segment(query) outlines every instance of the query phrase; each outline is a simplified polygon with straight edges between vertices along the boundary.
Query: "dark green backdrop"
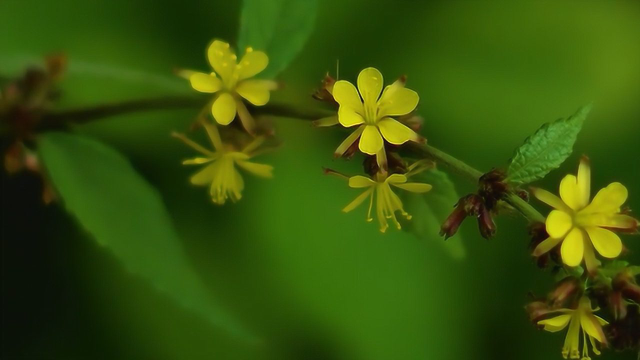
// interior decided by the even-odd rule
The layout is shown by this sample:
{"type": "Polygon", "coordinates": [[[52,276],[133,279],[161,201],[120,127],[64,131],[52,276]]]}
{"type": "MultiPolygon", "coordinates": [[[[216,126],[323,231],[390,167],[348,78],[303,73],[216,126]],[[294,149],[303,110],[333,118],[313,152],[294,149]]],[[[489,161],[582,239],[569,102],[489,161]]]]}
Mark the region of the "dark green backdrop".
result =
{"type": "MultiPolygon", "coordinates": [[[[358,194],[339,180],[321,175],[322,165],[354,173],[359,164],[332,160],[332,152],[345,134],[337,130],[316,130],[303,121],[277,119],[278,134],[285,142],[281,150],[262,159],[275,165],[275,179],[268,181],[249,179],[241,203],[219,207],[212,205],[204,189],[188,186],[189,170],[179,163],[192,152],[167,135],[173,130],[185,131],[196,112],[187,110],[122,116],[76,129],[111,144],[128,155],[136,168],[160,191],[196,268],[221,301],[267,341],[249,345],[226,335],[157,292],[145,282],[128,274],[108,251],[97,246],[59,206],[40,206],[37,180],[25,175],[2,179],[2,246],[3,352],[7,359],[346,359],[559,359],[564,335],[539,332],[529,323],[523,309],[529,290],[541,294],[551,285],[551,276],[536,269],[528,252],[524,220],[517,217],[499,218],[499,234],[489,242],[481,238],[471,222],[461,229],[468,256],[462,262],[449,258],[437,235],[425,242],[402,232],[379,233],[375,225],[364,222],[364,209],[345,215],[339,210],[358,194]]],[[[339,58],[341,78],[354,80],[359,70],[369,65],[379,68],[389,81],[403,73],[421,97],[420,112],[426,120],[423,133],[433,144],[483,170],[505,165],[515,148],[542,123],[571,114],[580,106],[591,102],[595,106],[579,138],[574,156],[539,185],[555,191],[562,175],[575,170],[580,153],[591,156],[595,188],[616,180],[630,187],[630,206],[640,209],[640,40],[640,1],[543,1],[533,2],[321,0],[314,33],[299,57],[280,77],[288,86],[273,98],[313,106],[309,95],[327,70],[334,73],[339,58]]],[[[204,47],[213,37],[235,41],[240,1],[181,1],[1,0],[0,5],[0,72],[13,74],[28,61],[54,51],[65,51],[77,65],[65,82],[61,107],[184,92],[186,85],[171,76],[175,66],[206,69],[204,47]]],[[[638,237],[626,237],[631,259],[640,262],[638,237]]],[[[471,184],[458,182],[460,193],[473,191],[471,184]]],[[[602,359],[630,358],[634,356],[608,354],[602,359]]]]}

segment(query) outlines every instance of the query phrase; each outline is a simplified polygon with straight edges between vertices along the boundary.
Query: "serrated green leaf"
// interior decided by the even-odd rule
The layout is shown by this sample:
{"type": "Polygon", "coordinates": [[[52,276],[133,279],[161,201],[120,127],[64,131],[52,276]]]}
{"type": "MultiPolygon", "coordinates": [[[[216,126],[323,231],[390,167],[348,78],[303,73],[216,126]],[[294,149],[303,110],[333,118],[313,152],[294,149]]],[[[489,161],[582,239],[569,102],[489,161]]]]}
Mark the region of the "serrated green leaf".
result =
{"type": "Polygon", "coordinates": [[[526,184],[541,179],[551,171],[559,167],[572,153],[574,144],[581,129],[584,121],[591,108],[589,105],[581,108],[572,116],[565,119],[561,119],[545,124],[531,136],[525,140],[525,143],[516,151],[515,155],[511,161],[507,173],[507,182],[518,185],[526,184]]]}
{"type": "Polygon", "coordinates": [[[313,30],[317,6],[317,0],[244,0],[240,21],[240,27],[238,45],[240,52],[249,45],[257,50],[265,51],[269,57],[269,64],[267,69],[260,75],[271,79],[284,70],[301,50],[313,30]]]}
{"type": "Polygon", "coordinates": [[[129,271],[151,282],[155,288],[166,294],[183,306],[199,314],[216,326],[223,328],[240,337],[251,337],[239,324],[214,301],[210,293],[191,265],[158,192],[137,173],[124,156],[115,150],[99,142],[82,136],[64,133],[47,133],[41,135],[38,142],[39,152],[49,177],[67,209],[99,244],[109,249],[129,271]]]}
{"type": "Polygon", "coordinates": [[[442,224],[453,210],[460,197],[457,192],[454,185],[449,178],[447,174],[436,169],[433,169],[412,177],[412,181],[428,183],[433,185],[433,189],[429,192],[425,194],[418,194],[403,192],[403,203],[406,211],[412,215],[412,219],[403,223],[403,230],[411,233],[419,239],[430,241],[440,244],[454,259],[461,260],[467,255],[465,249],[460,233],[445,241],[439,234],[440,230],[442,224]]]}

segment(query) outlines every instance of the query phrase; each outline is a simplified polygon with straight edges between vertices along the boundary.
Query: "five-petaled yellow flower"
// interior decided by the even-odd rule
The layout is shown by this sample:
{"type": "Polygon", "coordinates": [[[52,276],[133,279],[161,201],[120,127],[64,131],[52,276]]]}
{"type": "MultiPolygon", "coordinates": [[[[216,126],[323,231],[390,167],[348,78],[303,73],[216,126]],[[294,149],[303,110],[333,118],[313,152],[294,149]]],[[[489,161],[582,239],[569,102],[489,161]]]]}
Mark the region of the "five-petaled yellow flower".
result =
{"type": "Polygon", "coordinates": [[[193,175],[190,180],[193,185],[210,185],[210,197],[215,204],[223,205],[229,198],[233,203],[241,199],[244,183],[242,176],[236,168],[236,165],[254,175],[265,178],[271,178],[273,169],[270,165],[255,163],[248,160],[257,154],[256,150],[264,142],[264,137],[257,137],[240,151],[231,146],[222,143],[217,128],[213,125],[202,121],[215,151],[209,150],[194,142],[181,134],[172,134],[197,151],[205,156],[183,161],[184,165],[196,165],[207,164],[204,168],[193,175]]]}
{"type": "Polygon", "coordinates": [[[622,184],[615,182],[600,190],[590,202],[590,187],[591,177],[589,160],[584,156],[580,162],[577,176],[567,175],[561,182],[559,191],[560,198],[543,189],[533,189],[534,196],[554,208],[546,219],[546,230],[550,237],[538,245],[534,251],[534,256],[539,256],[549,251],[562,242],[561,255],[564,263],[569,266],[578,266],[584,258],[586,266],[590,273],[594,273],[597,269],[599,263],[595,256],[594,249],[605,258],[614,258],[620,255],[622,248],[621,238],[611,230],[620,230],[633,231],[637,229],[638,224],[637,220],[628,215],[621,213],[621,208],[628,196],[628,191],[622,184]]]}
{"type": "Polygon", "coordinates": [[[415,91],[405,88],[403,81],[397,81],[383,89],[383,76],[377,69],[370,67],[361,71],[357,80],[358,89],[348,81],[341,80],[336,82],[333,87],[332,94],[339,105],[338,118],[341,125],[348,127],[358,126],[357,130],[344,140],[336,150],[336,155],[340,156],[359,138],[358,148],[364,153],[377,156],[379,164],[386,166],[386,154],[384,148],[384,140],[395,145],[401,145],[408,141],[418,141],[421,137],[408,127],[391,117],[410,114],[416,107],[419,101],[419,96],[415,91]]]}
{"type": "Polygon", "coordinates": [[[373,178],[357,175],[349,178],[349,186],[352,188],[366,188],[368,189],[346,206],[342,211],[346,213],[351,211],[369,198],[369,207],[367,215],[367,221],[372,221],[371,212],[373,207],[374,197],[376,202],[376,213],[380,226],[380,231],[385,232],[389,226],[387,220],[390,219],[399,230],[401,226],[396,217],[395,212],[399,211],[407,219],[411,219],[411,216],[405,211],[401,200],[393,191],[391,186],[415,193],[426,193],[432,189],[432,185],[423,183],[407,182],[407,177],[427,168],[417,168],[424,163],[418,162],[411,166],[407,174],[392,174],[388,176],[386,172],[378,172],[373,178]]]}
{"type": "Polygon", "coordinates": [[[255,79],[250,79],[265,69],[268,64],[268,57],[263,51],[254,51],[251,47],[247,48],[245,54],[238,63],[237,57],[228,44],[219,40],[214,40],[208,48],[207,54],[209,62],[214,71],[209,74],[190,71],[186,72],[193,88],[199,92],[216,94],[212,102],[211,111],[214,118],[220,125],[227,125],[233,121],[237,113],[244,127],[249,133],[253,133],[255,128],[255,122],[241,98],[245,99],[254,105],[259,106],[267,104],[270,98],[270,91],[277,89],[277,83],[271,80],[255,79]]]}
{"type": "Polygon", "coordinates": [[[539,321],[538,325],[544,326],[544,329],[550,332],[557,332],[569,327],[562,350],[562,354],[565,359],[581,359],[586,360],[590,359],[588,349],[587,338],[589,339],[593,352],[597,355],[601,355],[596,345],[596,341],[606,345],[606,339],[601,326],[609,324],[605,320],[593,314],[597,309],[592,309],[590,299],[582,296],[576,309],[560,309],[555,311],[563,314],[549,319],[539,321]],[[582,356],[580,353],[580,331],[582,328],[582,356]]]}

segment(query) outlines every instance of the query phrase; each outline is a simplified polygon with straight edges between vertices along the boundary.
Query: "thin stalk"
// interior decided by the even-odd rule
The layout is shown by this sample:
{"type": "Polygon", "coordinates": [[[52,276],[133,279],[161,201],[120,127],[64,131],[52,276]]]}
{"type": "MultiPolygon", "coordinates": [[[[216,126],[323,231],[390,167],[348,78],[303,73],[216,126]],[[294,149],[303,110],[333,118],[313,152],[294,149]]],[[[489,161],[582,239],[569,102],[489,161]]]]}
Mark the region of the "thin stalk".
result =
{"type": "MultiPolygon", "coordinates": [[[[145,111],[191,108],[197,109],[205,107],[207,101],[202,98],[190,96],[176,97],[175,96],[134,100],[50,113],[45,118],[43,129],[50,129],[64,126],[70,123],[79,124],[114,116],[145,111]]],[[[406,147],[417,155],[433,160],[470,181],[476,184],[483,173],[449,154],[430,145],[410,142],[406,147]]],[[[295,107],[285,104],[272,103],[261,107],[252,107],[251,111],[257,115],[267,115],[308,120],[314,120],[333,115],[330,111],[320,109],[295,107]]],[[[510,193],[503,200],[509,204],[517,210],[531,222],[545,222],[545,217],[529,204],[514,193],[510,193]]]]}

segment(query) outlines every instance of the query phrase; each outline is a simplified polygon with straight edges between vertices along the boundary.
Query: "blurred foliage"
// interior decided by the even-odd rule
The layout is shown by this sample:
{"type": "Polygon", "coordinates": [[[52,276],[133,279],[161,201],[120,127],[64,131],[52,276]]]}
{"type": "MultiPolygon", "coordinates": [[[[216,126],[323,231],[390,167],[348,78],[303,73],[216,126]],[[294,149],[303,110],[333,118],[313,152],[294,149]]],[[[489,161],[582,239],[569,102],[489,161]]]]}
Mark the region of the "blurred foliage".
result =
{"type": "Polygon", "coordinates": [[[47,173],[65,207],[99,244],[114,252],[127,270],[150,281],[154,287],[174,298],[182,305],[195,311],[214,324],[228,330],[234,335],[244,337],[246,341],[253,341],[242,327],[222,311],[212,304],[211,296],[189,262],[180,240],[172,226],[172,221],[167,212],[158,193],[144,179],[139,176],[122,155],[110,148],[91,139],[69,134],[52,132],[41,135],[38,142],[39,151],[47,173]]]}
{"type": "MultiPolygon", "coordinates": [[[[148,283],[128,274],[109,252],[96,247],[60,208],[40,206],[37,181],[27,174],[9,178],[3,173],[3,305],[5,333],[4,355],[16,358],[292,359],[559,358],[562,339],[536,330],[528,324],[523,309],[527,292],[542,293],[553,279],[536,269],[528,252],[523,219],[500,218],[498,236],[489,242],[481,239],[471,221],[461,229],[467,254],[465,261],[452,261],[436,235],[429,242],[398,231],[382,235],[358,213],[342,214],[340,210],[354,195],[341,181],[322,176],[321,165],[358,173],[359,161],[331,163],[331,153],[344,136],[339,130],[317,130],[297,120],[277,119],[278,135],[286,141],[280,152],[264,156],[277,168],[273,182],[248,181],[244,199],[234,206],[217,207],[186,181],[190,172],[179,164],[190,152],[168,136],[171,130],[186,130],[197,111],[181,110],[123,116],[77,127],[79,133],[100,139],[125,154],[144,178],[159,190],[192,264],[209,289],[265,341],[248,347],[160,294],[148,283]]],[[[339,77],[353,80],[362,67],[375,65],[390,79],[407,73],[410,86],[421,95],[420,113],[426,120],[424,134],[431,143],[486,171],[504,162],[521,142],[544,123],[591,101],[595,106],[567,164],[536,185],[552,189],[582,153],[592,158],[594,187],[618,180],[631,188],[630,207],[640,208],[637,134],[640,129],[640,4],[636,1],[478,2],[464,1],[326,0],[318,3],[318,16],[311,38],[280,78],[286,85],[273,99],[315,106],[308,94],[327,71],[336,73],[336,60],[340,60],[339,77]]],[[[205,1],[157,1],[3,0],[0,11],[0,73],[22,69],[25,59],[36,59],[47,53],[63,51],[70,57],[71,72],[63,83],[62,108],[188,91],[188,85],[170,77],[173,67],[205,68],[204,47],[213,37],[236,42],[241,2],[205,1]]],[[[455,182],[462,194],[474,189],[474,185],[455,182]]],[[[640,263],[637,251],[631,251],[626,261],[640,263]]],[[[610,352],[601,359],[628,357],[610,352]]],[[[633,237],[624,242],[636,250],[633,237]]]]}
{"type": "Polygon", "coordinates": [[[418,182],[427,183],[433,185],[433,189],[429,192],[419,196],[408,194],[402,199],[407,212],[412,215],[412,219],[403,223],[403,228],[413,234],[419,239],[429,242],[433,241],[442,246],[454,259],[463,260],[466,256],[465,248],[460,235],[446,241],[434,235],[434,232],[439,232],[442,225],[454,208],[461,196],[457,192],[453,183],[445,172],[437,169],[432,169],[430,171],[417,175],[418,182]]]}
{"type": "Polygon", "coordinates": [[[269,64],[262,76],[271,78],[283,71],[301,50],[314,29],[317,5],[317,0],[273,0],[269,1],[259,0],[244,0],[240,20],[240,26],[238,38],[238,46],[239,52],[248,47],[264,51],[269,55],[269,64]]]}

